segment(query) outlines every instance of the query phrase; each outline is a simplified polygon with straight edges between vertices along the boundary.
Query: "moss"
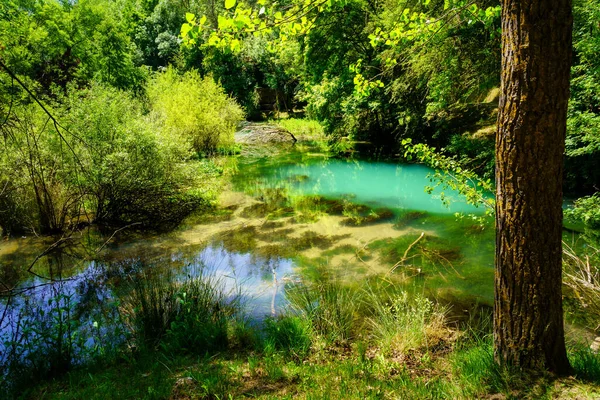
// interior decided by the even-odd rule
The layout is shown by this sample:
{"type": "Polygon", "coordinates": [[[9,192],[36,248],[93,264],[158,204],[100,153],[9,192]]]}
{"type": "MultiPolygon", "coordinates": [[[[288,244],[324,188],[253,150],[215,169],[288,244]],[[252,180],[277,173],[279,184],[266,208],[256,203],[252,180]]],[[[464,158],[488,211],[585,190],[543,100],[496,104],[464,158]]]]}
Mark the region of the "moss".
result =
{"type": "Polygon", "coordinates": [[[427,216],[427,213],[419,211],[409,210],[401,210],[398,214],[396,219],[394,223],[394,229],[401,229],[409,225],[414,222],[427,216]]]}
{"type": "Polygon", "coordinates": [[[382,222],[388,221],[394,218],[394,212],[391,210],[386,208],[370,209],[368,207],[364,207],[359,209],[358,214],[343,220],[340,224],[347,226],[365,226],[375,224],[382,222]]]}
{"type": "Polygon", "coordinates": [[[238,229],[228,231],[220,235],[218,239],[227,250],[242,253],[246,253],[256,248],[256,242],[257,234],[256,227],[252,226],[248,226],[238,229]]]}
{"type": "Polygon", "coordinates": [[[315,247],[322,249],[327,249],[335,243],[340,240],[351,236],[349,235],[344,235],[324,236],[312,231],[307,231],[299,238],[294,238],[291,247],[295,250],[300,251],[315,247]]]}
{"type": "Polygon", "coordinates": [[[300,183],[308,181],[311,178],[307,175],[303,175],[297,174],[299,175],[293,175],[288,178],[287,179],[288,182],[293,183],[300,183]]]}

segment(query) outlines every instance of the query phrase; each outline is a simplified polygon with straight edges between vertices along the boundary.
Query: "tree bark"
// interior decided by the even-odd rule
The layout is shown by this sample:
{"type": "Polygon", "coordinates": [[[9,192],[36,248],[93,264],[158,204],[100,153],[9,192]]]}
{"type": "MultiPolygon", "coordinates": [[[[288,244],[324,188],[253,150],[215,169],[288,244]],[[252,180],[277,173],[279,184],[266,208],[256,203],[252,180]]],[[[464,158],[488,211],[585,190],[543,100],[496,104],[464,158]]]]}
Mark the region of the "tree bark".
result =
{"type": "Polygon", "coordinates": [[[502,0],[502,62],[501,93],[496,140],[496,253],[494,331],[495,357],[500,364],[531,370],[547,369],[558,374],[569,373],[570,367],[565,348],[562,301],[562,181],[571,54],[571,39],[572,21],[571,0],[502,0]]]}

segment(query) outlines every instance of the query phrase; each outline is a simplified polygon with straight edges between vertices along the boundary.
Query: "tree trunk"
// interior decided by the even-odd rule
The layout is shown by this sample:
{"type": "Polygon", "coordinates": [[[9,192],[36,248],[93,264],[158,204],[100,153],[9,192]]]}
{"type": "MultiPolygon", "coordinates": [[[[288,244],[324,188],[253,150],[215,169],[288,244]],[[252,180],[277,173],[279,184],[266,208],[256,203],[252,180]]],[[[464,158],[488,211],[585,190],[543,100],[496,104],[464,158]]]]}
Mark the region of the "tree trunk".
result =
{"type": "Polygon", "coordinates": [[[569,373],[570,367],[565,350],[561,288],[562,284],[562,179],[571,56],[572,13],[570,0],[502,0],[502,77],[496,145],[496,201],[496,256],[494,330],[495,356],[499,364],[514,366],[525,370],[546,369],[559,374],[569,373]]]}

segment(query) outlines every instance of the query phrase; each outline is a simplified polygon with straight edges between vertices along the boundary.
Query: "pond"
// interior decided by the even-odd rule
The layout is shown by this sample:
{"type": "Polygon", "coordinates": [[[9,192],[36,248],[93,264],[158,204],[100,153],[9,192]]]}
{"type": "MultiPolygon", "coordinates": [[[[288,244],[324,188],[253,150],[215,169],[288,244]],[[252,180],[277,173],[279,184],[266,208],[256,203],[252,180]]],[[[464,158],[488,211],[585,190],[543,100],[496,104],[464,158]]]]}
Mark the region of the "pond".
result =
{"type": "MultiPolygon", "coordinates": [[[[55,239],[19,238],[0,243],[0,272],[3,283],[23,289],[21,295],[12,299],[3,319],[0,342],[20,342],[22,357],[36,349],[35,332],[26,338],[19,321],[35,318],[34,328],[40,330],[54,321],[76,314],[80,353],[111,340],[113,344],[126,340],[126,324],[116,317],[130,293],[132,280],[147,279],[164,271],[174,271],[174,280],[195,274],[216,276],[224,292],[231,296],[240,295],[254,320],[278,313],[286,306],[285,285],[291,282],[306,282],[327,279],[354,285],[366,279],[384,278],[411,291],[418,291],[454,306],[456,316],[475,305],[491,305],[493,300],[493,267],[494,235],[492,222],[483,218],[483,210],[468,204],[454,191],[437,189],[428,194],[425,188],[432,184],[428,176],[432,171],[424,166],[368,161],[332,159],[306,149],[293,148],[269,157],[239,157],[229,187],[221,196],[219,209],[212,215],[191,216],[175,231],[163,234],[147,234],[128,231],[102,233],[92,229],[64,238],[54,247],[55,239]],[[441,197],[450,202],[442,205],[441,197]]],[[[0,344],[0,353],[8,354],[4,344],[0,344]]]]}

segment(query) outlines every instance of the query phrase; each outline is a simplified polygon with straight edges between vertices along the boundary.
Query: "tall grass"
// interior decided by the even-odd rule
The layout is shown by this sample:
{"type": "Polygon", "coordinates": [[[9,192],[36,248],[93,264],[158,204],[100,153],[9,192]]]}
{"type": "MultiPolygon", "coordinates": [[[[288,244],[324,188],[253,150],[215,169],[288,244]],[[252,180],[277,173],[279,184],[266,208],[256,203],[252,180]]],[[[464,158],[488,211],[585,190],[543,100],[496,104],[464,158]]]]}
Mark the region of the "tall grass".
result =
{"type": "Polygon", "coordinates": [[[597,325],[600,321],[600,269],[598,263],[600,256],[600,251],[586,243],[586,250],[585,254],[581,254],[568,244],[563,242],[563,283],[570,289],[587,316],[592,318],[597,325]]]}
{"type": "Polygon", "coordinates": [[[226,348],[229,343],[229,330],[236,317],[241,315],[241,297],[238,292],[226,290],[224,282],[214,274],[208,274],[204,268],[196,268],[184,276],[178,275],[171,270],[157,272],[147,268],[141,268],[139,272],[130,277],[130,292],[123,302],[121,309],[138,345],[154,348],[158,347],[172,352],[200,354],[226,348]]]}
{"type": "Polygon", "coordinates": [[[289,355],[298,360],[304,359],[309,353],[312,341],[312,329],[310,325],[310,321],[302,316],[288,315],[277,318],[269,318],[264,321],[264,329],[266,334],[265,349],[268,353],[273,350],[282,352],[287,355],[289,355]]]}
{"type": "Polygon", "coordinates": [[[588,347],[579,345],[581,346],[575,346],[569,353],[569,358],[576,375],[578,378],[596,383],[600,383],[600,354],[588,347]]]}
{"type": "Polygon", "coordinates": [[[292,310],[299,313],[309,320],[313,330],[317,334],[332,342],[342,342],[352,339],[356,334],[355,329],[357,322],[357,313],[360,300],[361,292],[334,282],[321,282],[312,284],[292,284],[286,288],[286,295],[290,302],[292,310]]]}
{"type": "Polygon", "coordinates": [[[422,295],[418,294],[410,297],[406,291],[393,291],[387,294],[376,290],[372,287],[367,287],[365,299],[370,315],[367,319],[368,324],[379,345],[385,351],[393,350],[403,352],[410,349],[424,348],[428,351],[430,339],[438,338],[446,333],[445,322],[446,309],[434,303],[422,295]]]}

